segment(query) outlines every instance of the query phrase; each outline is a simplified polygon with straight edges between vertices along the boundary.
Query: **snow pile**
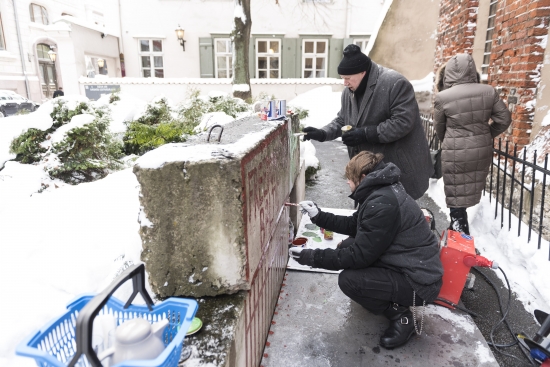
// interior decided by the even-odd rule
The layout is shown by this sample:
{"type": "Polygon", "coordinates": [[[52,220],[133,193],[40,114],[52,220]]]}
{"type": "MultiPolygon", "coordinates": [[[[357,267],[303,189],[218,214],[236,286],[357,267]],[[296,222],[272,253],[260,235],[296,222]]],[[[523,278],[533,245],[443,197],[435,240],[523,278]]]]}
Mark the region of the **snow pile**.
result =
{"type": "Polygon", "coordinates": [[[434,83],[434,73],[430,72],[427,76],[420,80],[414,80],[410,81],[413,87],[415,92],[432,92],[434,83]]]}
{"type": "MultiPolygon", "coordinates": [[[[542,240],[540,251],[537,245],[538,234],[533,232],[531,242],[527,243],[528,226],[522,223],[521,236],[517,238],[517,228],[518,218],[512,214],[512,230],[508,231],[508,210],[504,208],[504,228],[500,228],[500,220],[494,220],[494,198],[492,203],[488,202],[490,196],[486,195],[481,198],[480,204],[467,209],[471,235],[474,237],[475,245],[484,257],[497,262],[506,274],[511,284],[512,289],[523,303],[526,309],[531,313],[536,309],[547,310],[550,303],[550,285],[547,281],[550,277],[549,245],[548,241],[542,240]]],[[[445,203],[443,179],[432,180],[427,194],[446,212],[449,219],[449,212],[445,203]]],[[[505,282],[504,278],[501,272],[497,270],[496,274],[505,282]]]]}
{"type": "Polygon", "coordinates": [[[53,121],[50,115],[53,111],[53,105],[51,101],[48,101],[40,106],[35,112],[23,115],[10,116],[1,120],[0,129],[0,168],[3,168],[5,162],[15,158],[15,154],[9,153],[9,147],[12,140],[30,128],[46,130],[52,126],[53,121]]]}
{"type": "Polygon", "coordinates": [[[300,95],[290,101],[286,104],[291,107],[299,107],[308,110],[309,114],[308,117],[300,121],[304,126],[311,126],[316,128],[320,128],[330,123],[337,115],[341,107],[341,92],[332,92],[332,87],[328,86],[318,87],[300,95]]]}
{"type": "MultiPolygon", "coordinates": [[[[64,312],[66,304],[81,293],[99,293],[109,284],[124,263],[139,263],[141,248],[137,218],[139,211],[139,185],[131,169],[120,171],[94,183],[72,186],[68,185],[51,192],[35,193],[45,173],[40,167],[7,161],[6,167],[0,174],[0,244],[3,255],[0,260],[1,293],[9,296],[9,301],[3,302],[0,323],[4,331],[0,335],[0,366],[37,366],[32,359],[14,356],[14,350],[18,343],[37,329],[64,312]]],[[[116,294],[117,298],[123,299],[130,294],[129,285],[116,294]]]]}
{"type": "Polygon", "coordinates": [[[223,112],[214,112],[210,113],[202,115],[201,123],[194,128],[194,132],[199,133],[207,130],[211,127],[215,125],[222,125],[222,126],[235,120],[234,118],[228,115],[223,112]]]}
{"type": "Polygon", "coordinates": [[[319,161],[317,157],[316,156],[316,149],[313,144],[309,141],[303,141],[300,143],[300,147],[301,151],[300,152],[301,156],[305,161],[306,170],[308,169],[307,168],[311,167],[315,169],[319,169],[319,161]]]}
{"type": "Polygon", "coordinates": [[[111,122],[109,128],[112,133],[124,133],[126,130],[125,122],[128,122],[137,119],[137,115],[138,111],[145,111],[147,103],[144,101],[126,92],[117,92],[120,99],[109,104],[109,99],[111,98],[111,94],[104,94],[97,101],[93,103],[95,106],[108,105],[111,111],[111,122]]]}

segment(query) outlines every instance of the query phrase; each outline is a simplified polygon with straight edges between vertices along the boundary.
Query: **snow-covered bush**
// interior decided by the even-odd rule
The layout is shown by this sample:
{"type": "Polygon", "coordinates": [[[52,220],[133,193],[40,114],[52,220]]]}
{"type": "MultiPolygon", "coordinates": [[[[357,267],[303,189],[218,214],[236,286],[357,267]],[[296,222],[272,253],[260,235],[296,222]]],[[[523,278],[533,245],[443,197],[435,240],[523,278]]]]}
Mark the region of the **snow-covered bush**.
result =
{"type": "Polygon", "coordinates": [[[183,124],[175,121],[171,121],[153,125],[149,125],[137,122],[133,122],[128,125],[128,129],[124,137],[124,152],[127,154],[134,154],[141,155],[164,144],[174,142],[182,142],[186,141],[186,134],[191,134],[192,131],[184,128],[183,124]]]}
{"type": "Polygon", "coordinates": [[[241,99],[231,97],[227,95],[220,96],[211,96],[210,101],[212,105],[207,112],[223,112],[231,117],[236,118],[239,113],[250,111],[251,107],[241,99]]]}
{"type": "Polygon", "coordinates": [[[176,113],[165,98],[160,98],[153,101],[147,105],[144,113],[138,119],[128,123],[126,132],[123,138],[125,154],[136,154],[140,155],[167,143],[184,142],[189,134],[193,134],[194,121],[189,121],[181,119],[181,114],[176,113]]]}
{"type": "Polygon", "coordinates": [[[51,151],[53,162],[49,164],[48,174],[53,177],[58,178],[70,184],[93,181],[105,177],[109,171],[121,168],[122,148],[120,143],[113,138],[108,129],[110,120],[109,114],[102,110],[97,110],[97,114],[90,123],[84,123],[67,131],[60,142],[53,142],[51,151]]]}
{"type": "Polygon", "coordinates": [[[75,184],[82,182],[87,182],[104,177],[111,170],[121,167],[120,159],[122,155],[122,144],[116,141],[108,130],[111,119],[110,110],[107,105],[99,105],[95,107],[85,98],[80,96],[76,98],[60,98],[53,101],[53,110],[50,116],[53,121],[52,126],[45,130],[30,128],[12,141],[10,147],[10,152],[16,154],[16,160],[21,162],[43,165],[51,177],[60,179],[68,183],[75,184]]]}
{"type": "Polygon", "coordinates": [[[233,98],[226,93],[218,92],[212,92],[207,96],[201,96],[198,90],[192,90],[189,97],[182,105],[179,109],[178,114],[186,123],[193,124],[196,126],[200,123],[203,115],[208,113],[217,112],[222,112],[236,119],[240,113],[246,112],[251,110],[251,106],[242,100],[237,98],[233,98]]]}
{"type": "Polygon", "coordinates": [[[40,161],[42,156],[47,150],[40,145],[46,138],[47,132],[39,129],[31,128],[20,135],[13,140],[10,145],[10,153],[16,154],[15,160],[23,163],[28,164],[40,161]]]}
{"type": "Polygon", "coordinates": [[[78,115],[85,113],[89,113],[93,111],[93,108],[87,100],[79,101],[70,101],[63,98],[59,98],[55,99],[53,103],[54,107],[53,111],[50,116],[53,119],[52,132],[57,128],[71,121],[72,117],[78,115]]]}

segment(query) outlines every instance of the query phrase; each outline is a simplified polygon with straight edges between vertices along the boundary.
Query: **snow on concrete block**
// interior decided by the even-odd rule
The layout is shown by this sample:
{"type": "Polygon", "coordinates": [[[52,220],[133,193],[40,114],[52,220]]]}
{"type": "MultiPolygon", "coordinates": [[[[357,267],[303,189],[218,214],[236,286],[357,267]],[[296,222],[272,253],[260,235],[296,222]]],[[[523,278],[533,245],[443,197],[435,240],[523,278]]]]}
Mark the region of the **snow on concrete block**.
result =
{"type": "Polygon", "coordinates": [[[247,133],[243,135],[232,133],[232,126],[226,125],[223,137],[234,137],[234,142],[227,144],[170,144],[148,153],[138,160],[134,171],[141,185],[142,225],[140,231],[143,246],[142,259],[147,265],[151,287],[159,297],[180,296],[200,297],[234,293],[240,290],[248,290],[268,249],[271,237],[283,211],[285,202],[288,198],[295,173],[290,169],[298,166],[297,162],[290,164],[291,157],[297,160],[298,154],[290,154],[291,147],[296,151],[299,146],[290,144],[291,137],[289,123],[262,122],[259,118],[251,117],[245,125],[247,133]]]}

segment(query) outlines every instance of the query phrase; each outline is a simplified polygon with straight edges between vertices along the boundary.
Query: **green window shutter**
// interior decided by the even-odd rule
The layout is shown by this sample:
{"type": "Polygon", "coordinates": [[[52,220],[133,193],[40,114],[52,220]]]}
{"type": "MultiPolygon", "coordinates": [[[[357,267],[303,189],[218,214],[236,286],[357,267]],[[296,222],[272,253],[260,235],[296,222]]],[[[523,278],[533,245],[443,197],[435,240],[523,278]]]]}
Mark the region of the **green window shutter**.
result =
{"type": "Polygon", "coordinates": [[[199,38],[199,44],[200,68],[200,78],[214,78],[214,67],[213,44],[213,38],[199,38]]]}
{"type": "Polygon", "coordinates": [[[300,56],[298,50],[298,43],[299,39],[295,38],[282,38],[282,48],[281,52],[282,64],[282,78],[301,78],[300,74],[299,65],[300,56]]]}
{"type": "Polygon", "coordinates": [[[342,59],[343,55],[344,39],[338,39],[331,38],[329,41],[329,53],[328,57],[329,59],[328,66],[329,64],[328,77],[339,78],[339,75],[337,71],[338,66],[342,59]]]}

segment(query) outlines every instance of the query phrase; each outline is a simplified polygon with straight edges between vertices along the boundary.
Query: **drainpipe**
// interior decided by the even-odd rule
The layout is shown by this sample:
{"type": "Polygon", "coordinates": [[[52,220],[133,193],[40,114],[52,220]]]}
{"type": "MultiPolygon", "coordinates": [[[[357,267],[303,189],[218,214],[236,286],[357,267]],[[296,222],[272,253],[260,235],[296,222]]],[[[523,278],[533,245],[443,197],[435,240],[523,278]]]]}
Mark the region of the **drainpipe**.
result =
{"type": "Polygon", "coordinates": [[[30,101],[30,98],[31,100],[29,83],[27,74],[25,64],[24,54],[23,49],[20,29],[18,20],[17,7],[15,1],[16,0],[12,0],[12,2],[14,10],[14,14],[16,26],[17,35],[18,39],[20,54],[22,68],[25,80],[25,84],[27,97],[30,101]]]}
{"type": "MultiPolygon", "coordinates": [[[[120,34],[119,39],[119,68],[120,66],[120,54],[124,54],[123,38],[122,27],[121,8],[121,0],[118,0],[119,14],[119,30],[120,34]]],[[[121,71],[121,78],[122,76],[122,69],[121,71]]]]}
{"type": "MultiPolygon", "coordinates": [[[[346,3],[346,29],[345,38],[349,38],[350,37],[351,21],[350,22],[351,14],[351,8],[350,4],[351,0],[347,0],[346,3]]],[[[345,44],[344,47],[346,46],[345,44]]]]}

